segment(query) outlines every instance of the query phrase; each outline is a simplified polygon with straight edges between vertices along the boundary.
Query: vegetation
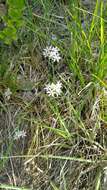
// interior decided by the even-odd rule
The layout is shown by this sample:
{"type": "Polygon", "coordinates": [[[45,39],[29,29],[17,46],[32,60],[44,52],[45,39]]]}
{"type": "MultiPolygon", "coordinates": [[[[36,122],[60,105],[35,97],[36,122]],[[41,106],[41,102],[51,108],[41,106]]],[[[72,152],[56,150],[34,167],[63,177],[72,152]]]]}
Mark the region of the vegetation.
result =
{"type": "Polygon", "coordinates": [[[81,0],[70,0],[66,1],[62,0],[8,0],[6,1],[0,1],[0,118],[1,122],[0,129],[0,189],[23,190],[106,190],[107,182],[107,87],[107,44],[106,40],[107,16],[107,2],[102,0],[91,0],[87,3],[81,0]]]}

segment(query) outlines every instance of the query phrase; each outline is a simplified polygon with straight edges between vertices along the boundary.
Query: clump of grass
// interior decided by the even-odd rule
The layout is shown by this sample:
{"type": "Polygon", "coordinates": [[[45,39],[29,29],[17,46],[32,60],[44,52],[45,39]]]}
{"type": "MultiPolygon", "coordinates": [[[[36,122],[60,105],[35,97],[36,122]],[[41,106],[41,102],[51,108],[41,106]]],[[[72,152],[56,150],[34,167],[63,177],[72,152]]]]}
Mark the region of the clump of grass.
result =
{"type": "Polygon", "coordinates": [[[73,189],[84,190],[82,189],[96,190],[105,189],[106,185],[106,162],[107,158],[106,153],[107,142],[106,138],[107,130],[107,111],[106,107],[107,103],[106,64],[106,35],[105,31],[106,27],[106,3],[97,1],[93,4],[92,10],[82,2],[69,0],[67,4],[65,1],[36,1],[27,1],[24,16],[24,25],[18,35],[18,40],[8,46],[1,44],[0,87],[0,119],[1,117],[0,138],[1,155],[0,164],[0,189],[35,189],[40,190],[44,189],[63,190],[69,190],[73,189]],[[49,57],[44,55],[44,49],[47,50],[46,47],[54,47],[55,52],[48,52],[49,57]],[[53,59],[53,56],[57,56],[56,50],[60,51],[60,59],[53,59]],[[19,135],[17,139],[15,134],[19,135]]]}

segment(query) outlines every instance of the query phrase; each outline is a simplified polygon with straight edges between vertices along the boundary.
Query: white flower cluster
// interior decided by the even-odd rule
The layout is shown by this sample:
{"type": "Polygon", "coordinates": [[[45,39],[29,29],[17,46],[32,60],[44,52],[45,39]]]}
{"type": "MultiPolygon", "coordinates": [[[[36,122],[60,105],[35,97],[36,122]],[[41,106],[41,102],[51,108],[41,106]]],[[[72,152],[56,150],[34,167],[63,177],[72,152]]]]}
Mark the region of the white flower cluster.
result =
{"type": "Polygon", "coordinates": [[[51,46],[47,46],[43,51],[43,52],[44,57],[47,57],[54,62],[59,62],[61,58],[59,51],[59,48],[51,46]]]}
{"type": "Polygon", "coordinates": [[[59,96],[61,94],[62,90],[61,91],[62,85],[62,84],[59,80],[56,84],[52,83],[51,84],[47,84],[45,88],[43,89],[45,89],[47,94],[49,95],[47,96],[53,96],[51,97],[59,96]]]}
{"type": "Polygon", "coordinates": [[[16,131],[14,136],[14,140],[17,140],[21,138],[26,137],[26,132],[24,130],[20,131],[18,131],[20,130],[16,131]]]}

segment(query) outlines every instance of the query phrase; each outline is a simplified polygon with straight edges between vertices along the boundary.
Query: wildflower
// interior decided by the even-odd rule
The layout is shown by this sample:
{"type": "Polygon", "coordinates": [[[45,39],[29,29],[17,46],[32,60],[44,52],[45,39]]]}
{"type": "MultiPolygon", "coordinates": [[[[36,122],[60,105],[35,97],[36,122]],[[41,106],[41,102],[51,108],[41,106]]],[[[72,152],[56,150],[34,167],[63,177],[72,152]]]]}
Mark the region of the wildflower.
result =
{"type": "Polygon", "coordinates": [[[12,93],[10,89],[11,88],[7,88],[4,94],[5,98],[8,100],[9,100],[12,93]]]}
{"type": "Polygon", "coordinates": [[[48,45],[43,51],[44,58],[45,57],[47,57],[54,62],[59,62],[61,58],[60,54],[59,53],[59,48],[51,46],[48,47],[48,45]]]}
{"type": "Polygon", "coordinates": [[[26,137],[26,132],[24,130],[20,131],[18,131],[20,130],[16,131],[14,136],[14,140],[21,139],[19,138],[23,137],[21,138],[26,137]]]}
{"type": "Polygon", "coordinates": [[[52,96],[52,97],[60,95],[62,91],[61,88],[62,88],[62,84],[59,80],[56,84],[52,83],[45,86],[47,87],[43,88],[45,89],[47,94],[49,95],[47,96],[52,96]]]}

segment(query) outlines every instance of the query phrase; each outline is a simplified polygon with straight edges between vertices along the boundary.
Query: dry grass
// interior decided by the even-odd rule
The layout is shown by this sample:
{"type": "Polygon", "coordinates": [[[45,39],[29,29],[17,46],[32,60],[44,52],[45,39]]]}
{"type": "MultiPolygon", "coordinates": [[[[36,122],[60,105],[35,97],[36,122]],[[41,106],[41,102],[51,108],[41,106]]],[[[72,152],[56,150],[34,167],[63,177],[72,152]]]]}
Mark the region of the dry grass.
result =
{"type": "Polygon", "coordinates": [[[0,168],[0,189],[14,189],[19,190],[23,189],[42,190],[97,190],[101,189],[106,190],[107,178],[106,170],[107,154],[107,141],[106,137],[107,133],[107,94],[106,90],[107,86],[106,81],[106,64],[106,47],[105,32],[106,24],[105,6],[97,1],[93,7],[91,17],[89,23],[87,21],[90,11],[89,6],[80,4],[76,1],[72,5],[69,0],[67,6],[60,2],[42,1],[32,1],[31,5],[26,5],[25,16],[25,25],[20,32],[19,36],[19,40],[8,47],[1,45],[0,88],[0,147],[1,151],[0,168]],[[50,70],[48,60],[43,58],[43,49],[47,44],[51,44],[60,48],[62,59],[60,63],[54,65],[54,71],[53,81],[61,81],[63,86],[62,93],[60,96],[54,98],[49,96],[45,93],[44,86],[50,82],[50,70]],[[14,135],[18,129],[26,131],[26,137],[15,140],[14,135]],[[9,100],[5,98],[4,93],[7,88],[11,88],[12,94],[9,100]],[[83,26],[81,22],[81,18],[85,21],[83,26]],[[52,39],[53,33],[57,39],[52,39]]]}

